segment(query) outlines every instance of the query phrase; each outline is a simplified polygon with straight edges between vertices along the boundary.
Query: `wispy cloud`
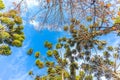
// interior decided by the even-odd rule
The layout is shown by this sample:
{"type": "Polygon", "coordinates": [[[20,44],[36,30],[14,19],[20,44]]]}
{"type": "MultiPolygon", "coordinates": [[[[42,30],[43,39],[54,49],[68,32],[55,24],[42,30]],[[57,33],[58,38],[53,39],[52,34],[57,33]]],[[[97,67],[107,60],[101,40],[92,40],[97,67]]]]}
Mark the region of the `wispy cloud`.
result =
{"type": "Polygon", "coordinates": [[[12,53],[13,54],[7,57],[3,57],[3,55],[0,60],[0,72],[1,70],[0,76],[1,80],[28,80],[24,78],[27,78],[27,69],[26,62],[27,56],[25,56],[25,54],[26,50],[29,45],[29,41],[28,43],[23,46],[23,47],[18,49],[16,48],[13,49],[14,52],[12,53]]]}
{"type": "MultiPolygon", "coordinates": [[[[41,4],[41,0],[25,0],[23,4],[27,5],[28,8],[35,7],[33,6],[38,6],[39,4],[40,2],[41,4]]],[[[17,5],[21,0],[3,0],[6,6],[7,7],[11,8],[9,7],[13,8],[12,7],[11,5],[13,5],[13,3],[14,1],[17,5]]]]}
{"type": "Polygon", "coordinates": [[[39,22],[34,20],[30,21],[30,24],[34,26],[33,27],[36,29],[34,30],[39,30],[40,29],[39,24],[39,22]]]}
{"type": "Polygon", "coordinates": [[[10,77],[10,79],[8,80],[29,80],[31,79],[27,77],[29,76],[28,73],[23,74],[19,74],[19,73],[15,76],[17,77],[10,77]]]}
{"type": "Polygon", "coordinates": [[[58,25],[53,24],[55,25],[49,24],[45,24],[41,23],[38,21],[34,20],[30,20],[30,24],[33,25],[34,29],[39,31],[40,30],[44,29],[53,30],[61,31],[63,30],[59,27],[56,26],[58,25]],[[54,30],[53,28],[54,25],[54,30]]]}
{"type": "Polygon", "coordinates": [[[26,0],[26,1],[28,8],[34,7],[35,6],[39,6],[39,3],[42,1],[40,0],[26,0]]]}

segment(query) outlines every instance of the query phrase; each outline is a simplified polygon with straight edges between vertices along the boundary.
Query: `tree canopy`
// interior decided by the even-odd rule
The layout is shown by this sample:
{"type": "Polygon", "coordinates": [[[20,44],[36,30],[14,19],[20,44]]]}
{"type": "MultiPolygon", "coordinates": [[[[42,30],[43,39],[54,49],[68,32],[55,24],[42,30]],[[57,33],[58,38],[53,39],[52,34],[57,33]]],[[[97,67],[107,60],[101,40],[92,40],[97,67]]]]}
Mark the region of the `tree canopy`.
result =
{"type": "MultiPolygon", "coordinates": [[[[116,60],[118,60],[119,52],[115,53],[113,53],[114,51],[113,47],[111,46],[106,47],[107,41],[98,39],[100,36],[108,34],[111,32],[116,31],[114,26],[108,28],[104,28],[101,30],[97,29],[97,26],[100,25],[95,23],[92,25],[87,26],[84,24],[80,23],[80,21],[73,18],[72,20],[71,18],[71,25],[67,26],[64,26],[64,31],[70,33],[71,37],[65,37],[59,38],[57,44],[56,42],[55,48],[52,47],[52,43],[46,41],[44,45],[48,48],[48,51],[46,53],[48,58],[51,57],[57,61],[49,61],[49,59],[44,58],[45,60],[43,63],[41,60],[42,58],[37,54],[40,52],[36,52],[35,55],[35,56],[37,59],[35,63],[38,68],[40,69],[46,67],[48,67],[47,77],[43,75],[43,77],[37,75],[35,78],[37,80],[44,78],[42,79],[47,80],[45,79],[53,80],[60,78],[57,80],[66,80],[64,79],[73,80],[92,80],[95,78],[99,80],[100,78],[104,76],[105,77],[108,79],[112,79],[114,78],[119,79],[118,74],[115,74],[114,71],[112,71],[114,69],[116,68],[114,64],[117,64],[116,61],[112,60],[111,61],[110,55],[118,56],[117,57],[111,57],[114,58],[116,60]],[[107,48],[106,50],[103,48],[107,48]],[[59,70],[56,70],[58,69],[59,66],[59,70]],[[112,51],[111,52],[111,53],[108,52],[112,51]],[[100,54],[104,53],[103,54],[103,55],[100,54]],[[79,74],[76,73],[79,72],[79,74]],[[67,76],[67,77],[65,76],[66,74],[67,76]],[[109,67],[111,68],[106,68],[109,67]],[[57,69],[55,68],[57,67],[57,69]],[[110,69],[112,68],[112,70],[110,69]],[[114,65],[114,68],[113,66],[114,65]]],[[[86,19],[88,23],[93,20],[91,19],[86,18],[86,19]]],[[[119,67],[118,65],[117,67],[119,67]]],[[[33,77],[33,74],[32,75],[33,77]]]]}
{"type": "MultiPolygon", "coordinates": [[[[21,47],[23,42],[25,38],[23,31],[22,32],[23,28],[24,28],[22,23],[23,23],[22,19],[18,14],[16,10],[10,10],[6,12],[0,12],[0,55],[10,55],[12,51],[11,51],[10,47],[12,46],[21,47]]],[[[2,0],[0,0],[0,10],[4,9],[5,7],[5,6],[2,0]]]]}
{"type": "MultiPolygon", "coordinates": [[[[47,49],[49,50],[45,53],[49,56],[46,57],[51,57],[57,61],[48,61],[50,60],[45,58],[44,57],[45,61],[41,62],[41,57],[38,57],[38,53],[35,54],[35,55],[37,59],[35,63],[38,68],[40,69],[46,67],[47,67],[47,75],[39,76],[39,74],[35,75],[35,79],[38,80],[43,78],[45,80],[47,79],[52,80],[56,80],[54,79],[61,80],[91,80],[95,79],[99,80],[102,78],[100,77],[105,77],[107,79],[114,79],[119,80],[119,74],[117,70],[119,66],[117,63],[119,55],[119,54],[118,50],[116,50],[111,46],[107,46],[107,41],[99,39],[99,37],[100,37],[107,34],[115,32],[117,34],[119,34],[115,36],[120,36],[120,24],[119,19],[120,13],[119,15],[119,11],[120,10],[116,11],[111,8],[115,5],[108,1],[90,0],[92,1],[87,0],[83,0],[77,1],[79,0],[73,1],[74,0],[67,1],[69,0],[63,1],[61,0],[57,1],[51,0],[53,1],[47,0],[45,10],[47,7],[48,11],[44,17],[47,24],[47,20],[53,20],[52,17],[53,13],[58,14],[54,11],[54,7],[56,10],[57,8],[60,13],[60,17],[55,18],[53,19],[61,24],[63,24],[58,21],[54,19],[60,18],[57,20],[60,20],[64,22],[65,16],[64,14],[68,12],[70,15],[69,17],[70,21],[69,25],[65,25],[63,26],[63,30],[70,34],[70,37],[65,37],[59,38],[54,48],[53,47],[52,43],[48,42],[45,42],[45,47],[49,48],[47,49]],[[66,78],[65,74],[66,75],[68,76],[66,78]],[[78,11],[78,15],[77,13],[76,11],[78,11]],[[63,11],[66,10],[66,12],[63,11]],[[67,11],[66,9],[67,6],[67,11]],[[49,12],[50,9],[50,14],[49,12]]],[[[34,76],[32,71],[30,71],[30,75],[34,76]]],[[[66,20],[69,22],[67,18],[66,20]]]]}
{"type": "MultiPolygon", "coordinates": [[[[46,74],[42,75],[31,70],[28,74],[34,79],[37,80],[95,80],[101,80],[102,76],[109,80],[120,80],[120,71],[119,73],[120,67],[120,47],[119,45],[115,45],[115,47],[111,45],[108,45],[108,41],[104,39],[103,35],[104,36],[111,33],[112,34],[116,34],[114,35],[120,37],[120,11],[117,3],[119,3],[120,1],[108,0],[42,0],[39,5],[40,7],[36,13],[35,11],[35,15],[30,15],[30,19],[28,20],[37,21],[41,24],[38,26],[42,28],[42,29],[46,29],[43,27],[47,26],[51,29],[58,30],[60,27],[62,31],[63,29],[63,33],[67,33],[68,35],[62,37],[58,37],[58,40],[56,44],[51,43],[53,42],[46,41],[43,43],[45,48],[47,48],[46,55],[43,56],[44,53],[42,53],[39,51],[34,52],[34,48],[30,48],[27,52],[27,53],[30,57],[33,53],[34,54],[35,60],[35,66],[39,69],[47,69],[46,74]]],[[[2,0],[0,0],[0,51],[0,55],[8,55],[12,54],[11,47],[22,47],[23,42],[25,38],[25,36],[23,30],[24,29],[22,17],[20,17],[20,13],[22,13],[22,9],[20,9],[25,7],[23,5],[26,0],[20,0],[20,2],[19,3],[13,2],[15,8],[11,10],[4,12],[5,6],[2,0]]]]}
{"type": "MultiPolygon", "coordinates": [[[[80,22],[85,23],[85,19],[91,17],[92,17],[93,20],[94,18],[93,22],[101,22],[101,26],[100,27],[106,26],[110,27],[110,24],[108,23],[112,23],[113,19],[115,19],[117,14],[118,16],[119,14],[119,0],[114,1],[114,0],[83,0],[46,0],[38,1],[36,0],[38,3],[40,7],[35,7],[37,10],[33,13],[35,14],[29,13],[32,15],[28,16],[30,17],[30,20],[35,21],[39,23],[39,29],[43,29],[48,28],[53,30],[57,30],[67,24],[70,24],[70,21],[68,21],[72,18],[75,18],[79,20],[80,22]],[[105,22],[103,25],[102,22],[105,22]],[[46,27],[47,26],[49,27],[46,27]]],[[[27,6],[27,0],[21,0],[18,2],[14,2],[16,3],[15,7],[18,11],[22,13],[22,9],[20,8],[25,8],[29,12],[29,8],[27,6]]],[[[23,14],[25,14],[24,12],[23,14]]]]}

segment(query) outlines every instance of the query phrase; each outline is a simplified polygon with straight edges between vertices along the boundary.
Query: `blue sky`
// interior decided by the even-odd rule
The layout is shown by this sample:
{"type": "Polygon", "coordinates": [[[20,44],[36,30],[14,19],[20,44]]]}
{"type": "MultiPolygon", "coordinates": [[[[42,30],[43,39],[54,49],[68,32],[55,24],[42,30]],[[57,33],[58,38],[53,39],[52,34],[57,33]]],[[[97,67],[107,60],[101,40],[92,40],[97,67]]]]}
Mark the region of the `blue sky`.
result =
{"type": "MultiPolygon", "coordinates": [[[[25,20],[24,23],[25,21],[24,28],[25,26],[24,30],[25,36],[26,38],[23,44],[23,47],[20,48],[12,47],[12,55],[8,56],[0,56],[0,80],[31,80],[30,76],[28,76],[29,69],[30,70],[37,70],[37,68],[34,63],[35,61],[34,55],[30,56],[29,57],[26,53],[29,48],[34,48],[34,52],[39,51],[40,51],[42,55],[46,55],[46,50],[48,49],[44,48],[44,41],[48,40],[49,41],[53,43],[56,43],[58,38],[59,37],[64,34],[62,32],[52,31],[44,30],[40,31],[36,31],[36,28],[32,25],[30,25],[27,19],[28,18],[24,16],[23,19],[25,20]]],[[[12,2],[9,0],[4,0],[4,1],[6,5],[6,9],[8,9],[8,5],[10,7],[11,4],[8,2],[12,2]]],[[[43,72],[45,71],[43,68],[42,70],[38,71],[44,74],[43,72]]]]}
{"type": "Polygon", "coordinates": [[[34,52],[39,51],[40,51],[42,55],[46,55],[46,50],[48,49],[44,48],[44,41],[48,40],[49,41],[53,43],[56,43],[59,36],[60,37],[63,33],[61,32],[44,30],[42,31],[37,31],[33,28],[34,27],[28,24],[26,24],[25,27],[24,31],[26,38],[23,44],[23,47],[20,48],[12,47],[12,55],[6,57],[4,56],[0,56],[0,69],[1,73],[0,74],[0,78],[3,80],[30,80],[26,78],[29,78],[28,75],[27,76],[29,70],[36,68],[34,64],[35,59],[33,54],[31,57],[30,55],[29,57],[26,53],[29,48],[33,48],[34,50],[34,52]],[[21,79],[21,76],[23,76],[23,78],[26,77],[24,78],[26,79],[21,79]]]}
{"type": "MultiPolygon", "coordinates": [[[[35,60],[34,55],[28,56],[26,53],[29,48],[33,48],[34,50],[34,52],[39,51],[40,51],[42,55],[46,55],[46,50],[48,49],[44,48],[44,41],[48,40],[49,41],[53,43],[54,45],[57,41],[58,37],[65,36],[66,36],[66,33],[59,31],[53,31],[45,30],[39,31],[35,29],[38,29],[38,26],[34,26],[30,24],[29,23],[27,19],[29,19],[25,16],[27,15],[23,15],[24,23],[24,27],[25,25],[24,31],[26,38],[23,44],[23,47],[20,48],[12,47],[12,55],[8,56],[1,56],[0,54],[0,80],[31,80],[30,76],[28,76],[29,69],[30,70],[39,70],[35,72],[39,73],[44,74],[45,70],[44,69],[40,70],[37,69],[37,66],[36,68],[34,62],[35,60]]],[[[120,38],[116,37],[114,37],[115,35],[113,34],[111,34],[106,36],[103,38],[108,40],[110,45],[116,45],[119,41],[120,43],[120,38]],[[116,42],[115,40],[116,38],[116,42]]],[[[11,6],[11,2],[14,0],[3,0],[6,5],[6,9],[10,9],[8,8],[11,6]]],[[[28,6],[33,7],[34,5],[38,5],[35,1],[33,6],[33,4],[30,4],[34,2],[31,1],[28,6]]],[[[34,25],[38,25],[35,21],[34,25]]]]}

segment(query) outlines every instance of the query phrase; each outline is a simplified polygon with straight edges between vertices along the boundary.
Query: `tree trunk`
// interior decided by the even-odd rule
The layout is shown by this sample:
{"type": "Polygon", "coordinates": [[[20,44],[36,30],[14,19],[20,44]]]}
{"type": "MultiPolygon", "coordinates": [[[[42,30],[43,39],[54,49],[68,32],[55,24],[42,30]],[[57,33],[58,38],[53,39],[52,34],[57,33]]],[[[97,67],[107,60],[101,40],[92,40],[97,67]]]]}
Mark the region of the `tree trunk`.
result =
{"type": "Polygon", "coordinates": [[[62,80],[64,80],[64,73],[62,69],[62,80]]]}
{"type": "Polygon", "coordinates": [[[71,60],[70,71],[70,80],[75,80],[76,78],[76,70],[73,63],[75,62],[74,59],[75,58],[71,56],[71,60]]]}

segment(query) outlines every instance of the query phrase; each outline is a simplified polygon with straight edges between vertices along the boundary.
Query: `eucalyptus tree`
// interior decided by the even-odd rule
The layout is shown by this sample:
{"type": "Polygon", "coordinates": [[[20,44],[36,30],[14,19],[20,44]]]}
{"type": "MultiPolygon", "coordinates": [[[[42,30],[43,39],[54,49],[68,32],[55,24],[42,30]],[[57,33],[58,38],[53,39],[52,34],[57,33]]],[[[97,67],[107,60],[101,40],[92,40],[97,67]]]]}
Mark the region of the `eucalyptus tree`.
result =
{"type": "Polygon", "coordinates": [[[25,37],[24,38],[24,34],[23,31],[22,31],[24,27],[23,28],[22,22],[23,24],[22,19],[18,14],[17,11],[13,10],[10,10],[6,12],[2,12],[2,8],[3,9],[5,8],[4,4],[2,0],[0,0],[0,11],[1,9],[0,16],[0,55],[10,55],[11,53],[11,49],[9,48],[13,46],[20,47],[22,46],[22,43],[25,37]]]}

